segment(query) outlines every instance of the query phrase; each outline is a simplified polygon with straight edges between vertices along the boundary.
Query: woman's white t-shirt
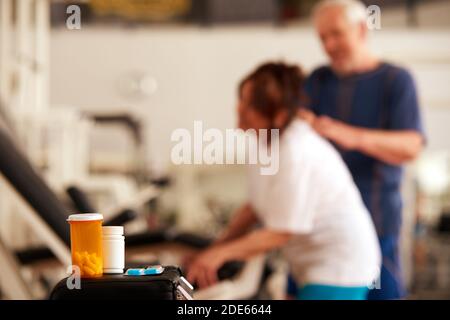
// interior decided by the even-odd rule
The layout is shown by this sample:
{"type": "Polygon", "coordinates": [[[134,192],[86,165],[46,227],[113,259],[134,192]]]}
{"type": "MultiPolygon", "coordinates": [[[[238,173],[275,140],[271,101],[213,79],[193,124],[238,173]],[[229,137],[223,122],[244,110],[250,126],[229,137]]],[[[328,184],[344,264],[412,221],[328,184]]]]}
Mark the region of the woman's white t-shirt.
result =
{"type": "Polygon", "coordinates": [[[379,275],[380,263],[380,252],[375,230],[368,212],[346,166],[340,156],[330,143],[321,137],[305,122],[296,119],[286,129],[280,137],[279,150],[279,169],[275,175],[260,175],[259,165],[249,165],[249,203],[260,219],[265,228],[280,231],[293,233],[294,237],[283,249],[291,267],[291,271],[298,284],[312,283],[345,286],[360,286],[371,285],[379,275]]]}

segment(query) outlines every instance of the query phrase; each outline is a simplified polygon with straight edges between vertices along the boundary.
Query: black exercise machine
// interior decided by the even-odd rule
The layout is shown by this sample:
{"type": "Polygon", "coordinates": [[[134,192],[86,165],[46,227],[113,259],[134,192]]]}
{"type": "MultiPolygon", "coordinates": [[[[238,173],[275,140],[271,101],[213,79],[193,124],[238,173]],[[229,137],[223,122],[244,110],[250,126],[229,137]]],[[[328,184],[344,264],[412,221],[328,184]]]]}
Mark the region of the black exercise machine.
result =
{"type": "MultiPolygon", "coordinates": [[[[10,254],[0,241],[1,248],[0,253],[8,257],[1,259],[4,263],[9,263],[7,270],[15,270],[10,266],[29,265],[41,261],[58,257],[61,262],[70,264],[70,241],[69,226],[66,220],[69,214],[68,208],[62,203],[37,172],[25,156],[16,145],[8,128],[0,123],[0,171],[15,191],[32,210],[33,214],[30,219],[35,227],[39,227],[39,232],[47,246],[27,249],[10,254]]],[[[163,243],[176,243],[196,249],[204,248],[210,244],[211,240],[191,234],[176,232],[172,229],[132,235],[126,234],[127,251],[132,248],[163,243]]],[[[80,212],[95,211],[87,197],[79,188],[73,186],[66,191],[80,212]]],[[[219,279],[231,278],[240,272],[244,264],[240,262],[226,264],[219,272],[219,279]]],[[[133,210],[127,209],[104,223],[108,225],[121,225],[133,219],[137,215],[133,210]]],[[[23,291],[27,291],[23,286],[23,279],[16,280],[22,284],[23,291]]]]}

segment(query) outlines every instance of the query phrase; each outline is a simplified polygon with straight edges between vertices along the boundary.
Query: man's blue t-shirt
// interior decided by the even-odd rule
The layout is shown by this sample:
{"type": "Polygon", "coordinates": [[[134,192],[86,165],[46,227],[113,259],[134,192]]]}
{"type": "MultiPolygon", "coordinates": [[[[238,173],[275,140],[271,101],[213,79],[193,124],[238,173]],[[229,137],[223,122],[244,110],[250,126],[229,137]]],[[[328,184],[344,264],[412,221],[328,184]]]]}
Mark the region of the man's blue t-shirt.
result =
{"type": "MultiPolygon", "coordinates": [[[[354,126],[363,127],[371,129],[394,130],[415,130],[421,133],[423,132],[415,85],[412,77],[407,70],[387,63],[383,63],[373,71],[339,78],[328,66],[317,68],[309,77],[306,82],[305,88],[309,98],[309,107],[318,115],[326,115],[354,126]]],[[[402,201],[400,191],[402,176],[402,167],[397,165],[391,165],[356,151],[345,151],[335,145],[340,152],[352,175],[356,184],[360,191],[364,202],[371,214],[379,237],[399,234],[401,223],[402,201]]]]}

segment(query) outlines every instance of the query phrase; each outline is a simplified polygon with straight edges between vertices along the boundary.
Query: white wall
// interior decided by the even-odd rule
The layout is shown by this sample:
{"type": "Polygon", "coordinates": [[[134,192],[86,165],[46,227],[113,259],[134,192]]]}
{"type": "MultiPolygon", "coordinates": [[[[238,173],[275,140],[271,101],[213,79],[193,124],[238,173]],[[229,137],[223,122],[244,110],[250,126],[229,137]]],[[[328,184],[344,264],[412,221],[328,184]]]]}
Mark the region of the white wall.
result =
{"type": "MultiPolygon", "coordinates": [[[[259,63],[271,59],[283,59],[301,64],[307,71],[325,61],[320,45],[312,29],[303,27],[279,28],[268,26],[249,27],[205,28],[154,28],[125,29],[85,28],[78,30],[55,29],[51,33],[51,101],[53,105],[64,104],[74,105],[86,110],[130,109],[143,117],[150,127],[148,134],[152,160],[165,163],[168,159],[171,145],[170,136],[173,129],[180,127],[192,128],[194,120],[199,119],[205,121],[205,126],[222,128],[233,127],[235,120],[234,114],[236,85],[241,77],[259,63]],[[118,83],[127,74],[145,72],[156,80],[159,89],[149,97],[126,97],[119,92],[118,83]]],[[[429,134],[430,148],[450,148],[446,123],[450,118],[450,91],[447,86],[450,81],[450,36],[448,31],[411,31],[382,29],[373,33],[371,41],[375,51],[385,58],[410,67],[417,79],[429,134]]]]}
{"type": "MultiPolygon", "coordinates": [[[[234,126],[235,118],[236,86],[241,77],[258,64],[268,59],[282,59],[300,64],[308,71],[326,60],[313,30],[306,27],[293,27],[280,29],[269,26],[215,28],[211,29],[193,28],[155,28],[123,29],[85,28],[79,31],[62,29],[53,30],[51,38],[51,104],[70,104],[86,110],[97,110],[128,109],[140,115],[149,124],[148,137],[149,157],[154,167],[167,166],[171,147],[170,134],[175,128],[182,127],[192,129],[194,120],[203,120],[206,127],[228,128],[234,126]],[[145,72],[155,79],[158,85],[157,91],[149,97],[133,98],[122,95],[118,89],[119,78],[134,72],[145,72]]],[[[410,68],[416,78],[428,137],[428,150],[450,149],[449,129],[450,117],[450,30],[415,30],[411,31],[384,28],[371,34],[371,46],[382,57],[410,68]]],[[[204,217],[205,210],[195,175],[186,173],[179,176],[184,181],[175,196],[180,215],[187,218],[192,225],[196,220],[192,216],[204,217]]],[[[409,176],[405,194],[406,199],[403,244],[406,278],[410,279],[412,267],[410,263],[414,205],[411,176],[409,176]]],[[[243,196],[244,188],[240,185],[222,186],[234,191],[238,198],[243,196]]]]}

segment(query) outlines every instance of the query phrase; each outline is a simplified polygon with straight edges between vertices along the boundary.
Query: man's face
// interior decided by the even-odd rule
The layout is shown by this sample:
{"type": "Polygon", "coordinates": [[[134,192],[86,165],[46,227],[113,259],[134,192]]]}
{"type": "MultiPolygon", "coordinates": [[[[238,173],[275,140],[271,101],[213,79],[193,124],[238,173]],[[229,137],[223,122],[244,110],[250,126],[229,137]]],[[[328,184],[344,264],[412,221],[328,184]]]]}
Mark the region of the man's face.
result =
{"type": "Polygon", "coordinates": [[[365,31],[363,24],[353,24],[347,21],[343,11],[340,7],[329,7],[321,10],[315,17],[315,26],[321,40],[323,46],[330,60],[332,68],[339,73],[347,73],[352,71],[359,52],[364,45],[365,31]]]}

